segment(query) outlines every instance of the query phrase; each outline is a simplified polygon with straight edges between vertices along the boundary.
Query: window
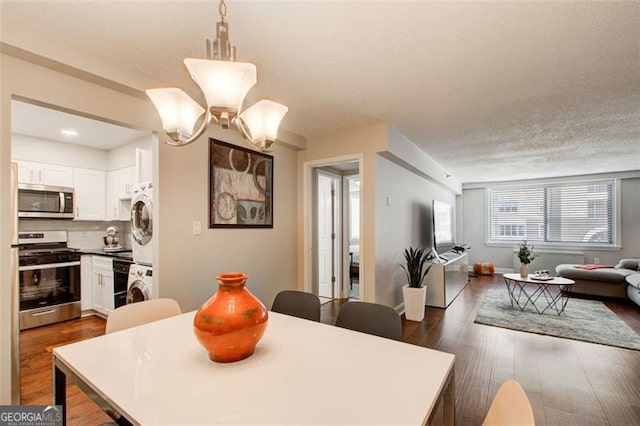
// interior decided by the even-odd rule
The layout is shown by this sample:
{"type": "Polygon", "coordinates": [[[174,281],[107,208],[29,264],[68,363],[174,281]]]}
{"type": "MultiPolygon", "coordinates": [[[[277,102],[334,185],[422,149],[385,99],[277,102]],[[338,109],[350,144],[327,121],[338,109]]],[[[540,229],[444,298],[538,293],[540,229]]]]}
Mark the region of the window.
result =
{"type": "Polygon", "coordinates": [[[518,202],[513,202],[505,201],[499,205],[499,212],[517,212],[518,210],[518,202]]]}
{"type": "Polygon", "coordinates": [[[588,205],[588,217],[591,219],[605,218],[608,213],[607,199],[587,199],[588,205]]]}
{"type": "Polygon", "coordinates": [[[507,225],[499,225],[499,236],[525,236],[525,229],[524,225],[505,224],[507,225]]]}
{"type": "Polygon", "coordinates": [[[489,190],[489,240],[496,242],[527,240],[531,241],[572,244],[578,243],[615,245],[615,181],[601,181],[586,183],[576,182],[523,187],[493,188],[489,190]]]}

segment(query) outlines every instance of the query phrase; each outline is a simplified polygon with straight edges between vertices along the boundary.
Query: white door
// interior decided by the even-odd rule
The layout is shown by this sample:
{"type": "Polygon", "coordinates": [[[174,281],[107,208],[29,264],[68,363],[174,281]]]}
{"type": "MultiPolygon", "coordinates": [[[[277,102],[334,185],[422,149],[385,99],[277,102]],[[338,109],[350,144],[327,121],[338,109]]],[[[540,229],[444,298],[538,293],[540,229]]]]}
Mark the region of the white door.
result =
{"type": "Polygon", "coordinates": [[[318,243],[317,276],[319,296],[330,298],[339,297],[339,264],[338,259],[339,253],[338,249],[339,225],[339,199],[337,195],[339,191],[340,177],[319,170],[317,184],[317,239],[318,243]]]}

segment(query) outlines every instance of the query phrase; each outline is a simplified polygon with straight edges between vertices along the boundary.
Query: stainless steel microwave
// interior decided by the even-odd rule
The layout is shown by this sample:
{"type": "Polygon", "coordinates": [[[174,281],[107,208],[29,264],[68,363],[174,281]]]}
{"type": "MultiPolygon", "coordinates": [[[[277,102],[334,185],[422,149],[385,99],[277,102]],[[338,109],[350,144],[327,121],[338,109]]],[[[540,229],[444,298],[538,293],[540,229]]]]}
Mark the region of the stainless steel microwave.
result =
{"type": "Polygon", "coordinates": [[[23,218],[43,218],[74,219],[74,189],[69,187],[62,187],[41,185],[25,184],[18,184],[18,217],[23,218]]]}

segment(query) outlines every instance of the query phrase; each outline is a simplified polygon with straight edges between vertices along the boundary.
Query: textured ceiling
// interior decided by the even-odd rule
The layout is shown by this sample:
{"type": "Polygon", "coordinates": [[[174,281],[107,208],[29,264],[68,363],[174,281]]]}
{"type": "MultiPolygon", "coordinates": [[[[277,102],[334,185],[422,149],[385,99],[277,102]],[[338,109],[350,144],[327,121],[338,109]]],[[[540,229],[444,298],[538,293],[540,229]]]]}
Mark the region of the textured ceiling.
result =
{"type": "MultiPolygon", "coordinates": [[[[290,108],[282,126],[288,130],[309,137],[383,121],[395,126],[463,182],[532,178],[640,169],[640,2],[438,2],[305,2],[227,1],[231,39],[238,49],[238,60],[255,62],[258,69],[258,83],[247,96],[247,106],[264,97],[286,104],[290,108]]],[[[216,1],[58,2],[2,1],[2,16],[69,41],[156,77],[159,85],[178,85],[197,97],[197,87],[182,64],[183,57],[204,57],[204,39],[213,37],[218,7],[216,1]]]]}

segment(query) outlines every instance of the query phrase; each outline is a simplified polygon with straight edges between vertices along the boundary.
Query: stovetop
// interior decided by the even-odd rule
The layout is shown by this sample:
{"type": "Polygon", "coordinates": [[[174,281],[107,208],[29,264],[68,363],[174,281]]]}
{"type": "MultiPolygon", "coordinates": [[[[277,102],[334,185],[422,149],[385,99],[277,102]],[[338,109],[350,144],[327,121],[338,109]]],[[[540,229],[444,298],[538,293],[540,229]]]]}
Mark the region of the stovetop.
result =
{"type": "Polygon", "coordinates": [[[42,248],[31,247],[27,248],[19,248],[19,256],[34,256],[54,254],[58,254],[73,253],[80,250],[76,248],[63,247],[51,248],[42,248]]]}

